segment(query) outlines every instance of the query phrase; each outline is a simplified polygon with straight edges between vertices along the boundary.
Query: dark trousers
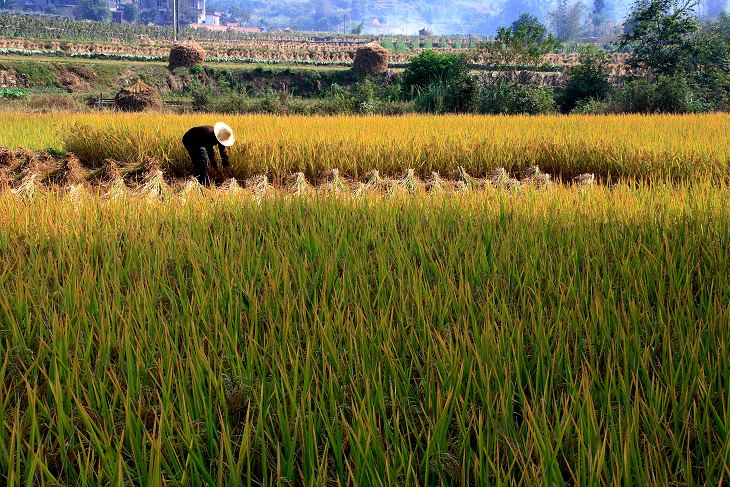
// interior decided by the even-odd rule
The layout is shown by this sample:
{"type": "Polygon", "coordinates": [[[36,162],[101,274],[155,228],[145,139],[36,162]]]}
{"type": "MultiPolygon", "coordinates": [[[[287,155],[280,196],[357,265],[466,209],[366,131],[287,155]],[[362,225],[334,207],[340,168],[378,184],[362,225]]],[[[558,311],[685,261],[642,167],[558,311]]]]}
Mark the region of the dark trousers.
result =
{"type": "Polygon", "coordinates": [[[205,147],[188,145],[186,143],[185,147],[192,161],[194,168],[194,174],[198,181],[203,185],[208,185],[209,181],[207,173],[208,155],[205,147]]]}

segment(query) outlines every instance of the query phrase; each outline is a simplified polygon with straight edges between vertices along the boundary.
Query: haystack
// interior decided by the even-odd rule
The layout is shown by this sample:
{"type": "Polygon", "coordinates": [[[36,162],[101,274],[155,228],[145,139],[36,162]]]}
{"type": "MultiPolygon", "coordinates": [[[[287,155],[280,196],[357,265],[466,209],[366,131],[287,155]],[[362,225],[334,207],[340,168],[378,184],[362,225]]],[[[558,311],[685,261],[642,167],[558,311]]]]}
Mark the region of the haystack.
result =
{"type": "Polygon", "coordinates": [[[190,68],[203,63],[206,53],[203,49],[193,38],[189,38],[187,41],[179,42],[174,45],[169,54],[169,68],[174,69],[180,67],[190,68]]]}
{"type": "Polygon", "coordinates": [[[389,53],[387,49],[373,41],[358,48],[353,61],[353,70],[357,73],[364,76],[371,75],[380,75],[387,72],[388,66],[389,53]]]}
{"type": "Polygon", "coordinates": [[[153,88],[140,80],[132,85],[121,90],[115,97],[115,104],[120,110],[130,112],[161,109],[163,106],[163,100],[159,93],[153,88]]]}

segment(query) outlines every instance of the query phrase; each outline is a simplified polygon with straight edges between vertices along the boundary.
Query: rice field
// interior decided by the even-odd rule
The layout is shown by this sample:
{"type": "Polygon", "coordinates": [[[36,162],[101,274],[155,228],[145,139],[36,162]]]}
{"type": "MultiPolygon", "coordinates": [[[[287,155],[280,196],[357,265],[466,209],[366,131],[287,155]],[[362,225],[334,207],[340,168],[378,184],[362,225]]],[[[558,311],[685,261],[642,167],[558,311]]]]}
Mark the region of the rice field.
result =
{"type": "MultiPolygon", "coordinates": [[[[566,116],[510,117],[488,116],[317,117],[254,115],[224,117],[236,132],[238,142],[232,149],[231,158],[236,177],[243,179],[264,173],[274,180],[296,172],[303,172],[307,178],[317,180],[323,172],[336,168],[344,175],[357,178],[375,169],[386,175],[399,176],[411,168],[423,178],[435,171],[447,177],[459,166],[479,178],[499,166],[513,173],[537,164],[545,172],[566,180],[583,173],[593,173],[601,180],[686,181],[727,181],[730,170],[730,115],[726,114],[668,116],[566,116]]],[[[155,157],[168,175],[187,175],[192,168],[179,140],[190,126],[217,121],[221,116],[156,114],[132,115],[108,113],[62,115],[56,114],[7,114],[0,114],[6,128],[0,135],[0,146],[63,149],[75,154],[88,166],[97,167],[109,159],[125,164],[138,164],[155,157]]]]}
{"type": "Polygon", "coordinates": [[[184,126],[217,119],[213,116],[99,115],[1,117],[0,145],[72,150],[84,164],[69,169],[78,179],[58,178],[54,159],[16,162],[0,199],[0,485],[437,486],[528,485],[726,485],[730,480],[730,187],[724,172],[728,161],[727,115],[664,117],[487,117],[319,118],[231,117],[239,141],[233,162],[239,179],[211,189],[171,177],[185,168],[172,143],[184,126]],[[516,188],[488,178],[489,171],[502,165],[512,174],[535,161],[556,176],[550,185],[526,178],[516,188]],[[446,175],[460,167],[462,177],[437,188],[424,176],[435,170],[446,175]],[[121,177],[118,168],[141,163],[147,174],[140,181],[121,177]],[[583,170],[600,176],[593,185],[559,181],[583,170]],[[518,145],[541,140],[563,150],[552,153],[540,145],[527,154],[518,145]],[[374,166],[390,184],[370,184],[374,166]],[[585,159],[567,150],[581,148],[599,158],[585,159]],[[430,154],[420,166],[408,151],[430,154]],[[94,183],[95,171],[116,176],[94,183]]]}

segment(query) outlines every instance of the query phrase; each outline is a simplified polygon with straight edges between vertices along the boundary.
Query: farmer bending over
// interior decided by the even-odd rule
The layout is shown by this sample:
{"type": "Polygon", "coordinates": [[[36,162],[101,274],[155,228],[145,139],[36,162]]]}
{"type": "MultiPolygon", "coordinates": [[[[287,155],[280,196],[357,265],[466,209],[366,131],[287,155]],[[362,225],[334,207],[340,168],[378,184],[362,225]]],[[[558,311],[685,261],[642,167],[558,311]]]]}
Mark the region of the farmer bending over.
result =
{"type": "Polygon", "coordinates": [[[209,159],[212,167],[217,169],[214,147],[217,146],[219,149],[222,165],[225,169],[229,167],[229,160],[225,148],[234,145],[235,139],[232,129],[226,124],[222,122],[218,122],[213,126],[201,126],[193,127],[184,134],[182,141],[192,161],[194,168],[195,176],[201,184],[208,185],[209,181],[207,173],[207,162],[209,159]]]}

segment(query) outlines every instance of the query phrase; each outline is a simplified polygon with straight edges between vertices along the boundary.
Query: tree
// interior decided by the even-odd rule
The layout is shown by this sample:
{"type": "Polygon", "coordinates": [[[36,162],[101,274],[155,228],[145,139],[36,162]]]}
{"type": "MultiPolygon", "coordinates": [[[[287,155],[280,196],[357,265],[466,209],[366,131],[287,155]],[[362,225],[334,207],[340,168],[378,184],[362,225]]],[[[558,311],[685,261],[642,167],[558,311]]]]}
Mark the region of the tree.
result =
{"type": "Polygon", "coordinates": [[[353,28],[352,27],[351,34],[358,35],[362,34],[364,29],[364,21],[361,21],[360,23],[353,28]]]}
{"type": "Polygon", "coordinates": [[[515,21],[510,28],[500,28],[494,41],[482,44],[477,47],[477,53],[484,57],[486,62],[497,65],[533,65],[538,64],[540,59],[543,55],[554,51],[561,44],[559,40],[548,33],[546,27],[538,21],[535,17],[528,14],[523,14],[515,21]]]}
{"type": "Polygon", "coordinates": [[[122,18],[127,22],[131,23],[136,21],[139,13],[138,7],[134,4],[130,3],[125,3],[122,8],[122,18]]]}
{"type": "Polygon", "coordinates": [[[547,37],[547,30],[537,17],[528,13],[523,13],[509,26],[514,36],[523,33],[525,38],[529,39],[533,39],[538,42],[543,42],[547,37]]]}
{"type": "Polygon", "coordinates": [[[553,29],[558,39],[565,41],[571,41],[578,40],[582,35],[585,29],[585,25],[584,16],[586,8],[585,4],[579,2],[569,5],[566,0],[557,0],[555,9],[549,13],[553,29]]]}
{"type": "Polygon", "coordinates": [[[578,65],[570,67],[567,72],[568,78],[566,85],[557,98],[563,112],[570,112],[575,108],[578,102],[591,99],[603,101],[610,91],[608,63],[605,52],[597,47],[588,45],[581,50],[578,65]]]}
{"type": "Polygon", "coordinates": [[[701,24],[695,14],[698,0],[639,0],[624,24],[624,32],[619,43],[622,47],[630,49],[629,65],[642,71],[650,81],[666,80],[666,86],[694,93],[706,107],[721,110],[730,109],[730,39],[723,27],[722,18],[701,24]]]}
{"type": "Polygon", "coordinates": [[[727,43],[730,43],[730,13],[726,12],[721,12],[716,21],[718,30],[724,38],[727,43]]]}
{"type": "Polygon", "coordinates": [[[620,46],[631,49],[631,55],[628,62],[631,67],[644,69],[654,75],[673,75],[680,72],[685,72],[693,66],[693,53],[692,36],[699,31],[700,25],[694,14],[699,0],[638,0],[624,24],[624,31],[620,40],[620,46]]]}
{"type": "Polygon", "coordinates": [[[108,0],[79,0],[75,9],[74,14],[76,18],[81,19],[97,21],[106,21],[110,19],[111,15],[108,0]]]}

